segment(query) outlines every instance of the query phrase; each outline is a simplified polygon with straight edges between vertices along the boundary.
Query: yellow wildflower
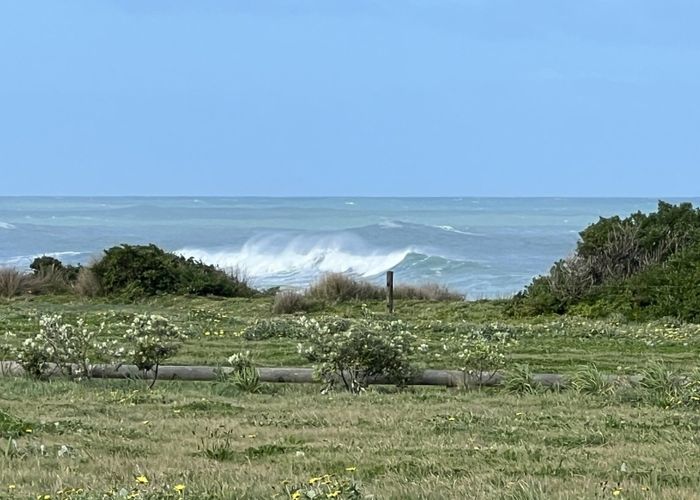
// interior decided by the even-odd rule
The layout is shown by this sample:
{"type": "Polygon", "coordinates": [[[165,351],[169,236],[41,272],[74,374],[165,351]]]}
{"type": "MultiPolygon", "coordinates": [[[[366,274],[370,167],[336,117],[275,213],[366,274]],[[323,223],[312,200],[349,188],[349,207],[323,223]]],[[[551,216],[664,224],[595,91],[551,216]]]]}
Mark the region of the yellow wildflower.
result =
{"type": "Polygon", "coordinates": [[[301,494],[300,491],[296,490],[298,491],[293,492],[291,496],[291,499],[293,500],[297,500],[301,498],[301,494]]]}
{"type": "Polygon", "coordinates": [[[312,485],[318,483],[323,478],[319,477],[313,477],[308,480],[308,484],[312,485]]]}
{"type": "Polygon", "coordinates": [[[16,485],[12,484],[11,484],[8,486],[8,490],[12,490],[11,491],[16,489],[16,485]]]}
{"type": "Polygon", "coordinates": [[[178,494],[182,494],[182,492],[186,489],[186,485],[181,483],[180,484],[176,484],[173,488],[178,494]]]}
{"type": "Polygon", "coordinates": [[[341,492],[340,490],[335,490],[335,491],[327,493],[326,497],[329,498],[333,498],[338,497],[341,492]]]}
{"type": "Polygon", "coordinates": [[[357,467],[353,466],[351,467],[346,467],[346,469],[345,470],[349,472],[353,472],[357,470],[357,467]]]}
{"type": "Polygon", "coordinates": [[[139,484],[146,485],[149,483],[149,479],[144,475],[142,474],[140,475],[135,477],[135,481],[139,484]]]}

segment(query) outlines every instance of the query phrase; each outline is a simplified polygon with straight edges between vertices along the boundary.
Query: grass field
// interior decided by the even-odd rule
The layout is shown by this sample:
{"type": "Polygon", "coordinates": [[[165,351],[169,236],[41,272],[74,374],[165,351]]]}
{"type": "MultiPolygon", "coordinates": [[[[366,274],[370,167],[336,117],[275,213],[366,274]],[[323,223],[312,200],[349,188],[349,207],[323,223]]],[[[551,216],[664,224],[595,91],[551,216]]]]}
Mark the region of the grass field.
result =
{"type": "MultiPolygon", "coordinates": [[[[91,380],[79,382],[0,378],[0,498],[101,498],[105,495],[160,498],[307,498],[322,490],[320,498],[514,498],[700,498],[700,415],[696,409],[665,404],[664,396],[631,389],[603,390],[593,394],[571,390],[514,394],[502,389],[474,391],[440,388],[414,388],[402,391],[378,386],[357,397],[340,391],[322,396],[317,385],[264,384],[256,394],[245,393],[228,382],[194,383],[160,382],[150,392],[142,382],[91,380]]],[[[577,318],[540,318],[526,321],[506,318],[500,302],[399,302],[396,315],[440,353],[441,337],[463,323],[504,325],[516,332],[519,342],[509,356],[509,364],[526,362],[534,372],[575,373],[580,365],[594,364],[609,373],[638,373],[650,359],[660,359],[675,368],[688,372],[698,365],[700,330],[696,325],[681,325],[669,320],[646,324],[633,324],[618,320],[594,321],[577,318]]],[[[308,362],[297,353],[295,339],[244,340],[238,333],[255,319],[271,317],[271,298],[218,300],[181,298],[161,298],[139,303],[120,303],[62,297],[40,297],[0,302],[0,333],[9,330],[22,337],[37,330],[37,314],[51,311],[117,325],[139,312],[160,313],[175,321],[192,335],[172,363],[218,365],[234,352],[250,350],[260,366],[305,366],[308,362]]],[[[310,315],[335,314],[352,317],[361,315],[361,303],[329,305],[310,315]]],[[[460,361],[445,351],[439,358],[428,355],[418,363],[431,368],[457,368],[460,361]]],[[[372,302],[368,307],[381,317],[384,305],[372,302]]]]}

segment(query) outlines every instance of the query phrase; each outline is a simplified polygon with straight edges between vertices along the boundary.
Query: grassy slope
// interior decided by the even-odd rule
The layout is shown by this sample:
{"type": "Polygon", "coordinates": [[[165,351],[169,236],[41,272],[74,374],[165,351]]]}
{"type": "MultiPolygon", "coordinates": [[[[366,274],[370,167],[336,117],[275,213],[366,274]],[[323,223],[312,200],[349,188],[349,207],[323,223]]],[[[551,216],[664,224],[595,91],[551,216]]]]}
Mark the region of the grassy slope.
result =
{"type": "MultiPolygon", "coordinates": [[[[223,383],[161,383],[151,392],[132,382],[106,381],[40,383],[28,380],[0,379],[0,409],[21,420],[16,452],[0,446],[0,499],[13,484],[18,499],[71,486],[99,491],[135,487],[134,475],[146,473],[152,490],[184,482],[190,498],[201,498],[208,493],[224,498],[271,498],[281,491],[281,481],[302,482],[325,473],[359,479],[365,492],[381,498],[574,498],[613,497],[613,487],[619,480],[623,498],[696,498],[700,487],[696,466],[700,451],[700,420],[697,413],[568,392],[518,396],[502,392],[464,392],[434,388],[397,393],[375,390],[356,398],[346,394],[320,395],[316,386],[268,385],[262,394],[239,394],[223,383]],[[220,462],[197,454],[198,449],[223,449],[230,459],[220,462]],[[71,451],[59,459],[56,452],[64,445],[71,451]]],[[[525,322],[504,320],[499,303],[398,303],[397,316],[419,327],[425,341],[438,347],[444,326],[463,320],[477,323],[510,321],[523,329],[513,359],[528,361],[535,370],[571,372],[577,364],[594,361],[603,369],[633,371],[650,358],[659,357],[686,369],[697,365],[700,337],[695,327],[670,328],[662,325],[615,324],[548,318],[525,322]]],[[[250,348],[261,365],[302,365],[292,340],[249,342],[234,335],[253,318],[270,317],[271,299],[239,300],[164,298],[138,304],[117,304],[52,296],[0,303],[0,331],[30,332],[37,328],[33,313],[50,311],[86,316],[93,322],[125,320],[133,312],[159,313],[174,319],[196,333],[174,362],[216,364],[233,352],[250,348]]],[[[325,311],[351,316],[360,315],[360,304],[331,306],[325,311]]],[[[439,360],[425,359],[426,366],[455,368],[460,365],[448,353],[439,360]]],[[[369,307],[379,313],[383,306],[377,302],[369,307]]]]}

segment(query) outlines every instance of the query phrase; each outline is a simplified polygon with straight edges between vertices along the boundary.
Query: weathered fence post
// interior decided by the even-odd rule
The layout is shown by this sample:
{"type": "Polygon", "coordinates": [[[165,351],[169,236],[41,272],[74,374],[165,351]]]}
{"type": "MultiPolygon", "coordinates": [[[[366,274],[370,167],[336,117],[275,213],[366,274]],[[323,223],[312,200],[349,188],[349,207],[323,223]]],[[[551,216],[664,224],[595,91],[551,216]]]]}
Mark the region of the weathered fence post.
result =
{"type": "Polygon", "coordinates": [[[386,275],[387,297],[387,308],[389,313],[394,313],[394,289],[393,278],[394,274],[393,271],[387,271],[386,275]]]}

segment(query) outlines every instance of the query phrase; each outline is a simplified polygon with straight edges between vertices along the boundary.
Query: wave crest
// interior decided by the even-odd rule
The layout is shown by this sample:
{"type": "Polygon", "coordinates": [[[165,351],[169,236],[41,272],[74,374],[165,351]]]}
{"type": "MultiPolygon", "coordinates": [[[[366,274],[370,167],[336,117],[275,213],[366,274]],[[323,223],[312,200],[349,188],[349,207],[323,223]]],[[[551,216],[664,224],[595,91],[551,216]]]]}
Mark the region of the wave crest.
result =
{"type": "Polygon", "coordinates": [[[342,272],[364,277],[376,276],[400,264],[415,250],[411,247],[397,250],[370,250],[360,241],[348,235],[322,237],[313,241],[303,237],[295,237],[285,243],[280,243],[279,237],[273,236],[257,238],[248,241],[238,250],[212,250],[193,248],[183,248],[175,252],[226,269],[240,268],[255,278],[265,278],[275,276],[289,276],[294,275],[298,278],[328,272],[342,272]]]}

